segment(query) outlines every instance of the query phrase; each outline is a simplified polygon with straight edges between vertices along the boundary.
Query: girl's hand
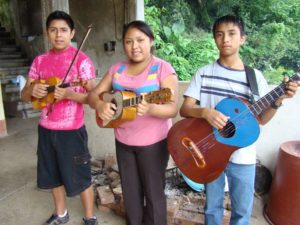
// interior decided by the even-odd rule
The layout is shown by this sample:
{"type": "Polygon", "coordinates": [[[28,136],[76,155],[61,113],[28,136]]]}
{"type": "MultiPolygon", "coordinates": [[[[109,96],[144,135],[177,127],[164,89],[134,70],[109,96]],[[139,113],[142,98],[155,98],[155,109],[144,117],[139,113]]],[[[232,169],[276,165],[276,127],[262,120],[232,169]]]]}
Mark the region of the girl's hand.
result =
{"type": "Polygon", "coordinates": [[[147,103],[144,99],[138,104],[137,110],[137,114],[138,116],[142,116],[148,113],[151,109],[152,106],[153,108],[153,104],[151,104],[147,103]]]}
{"type": "Polygon", "coordinates": [[[107,120],[108,121],[112,120],[113,117],[117,109],[116,105],[110,102],[104,102],[99,100],[97,104],[96,105],[96,112],[99,117],[103,120],[107,120]]]}

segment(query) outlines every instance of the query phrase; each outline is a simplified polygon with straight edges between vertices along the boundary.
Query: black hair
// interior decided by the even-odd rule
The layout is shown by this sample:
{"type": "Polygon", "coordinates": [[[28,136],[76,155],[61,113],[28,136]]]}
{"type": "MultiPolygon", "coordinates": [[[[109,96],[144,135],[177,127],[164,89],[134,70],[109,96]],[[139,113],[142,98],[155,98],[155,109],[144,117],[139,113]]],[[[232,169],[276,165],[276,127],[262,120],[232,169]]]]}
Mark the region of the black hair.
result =
{"type": "Polygon", "coordinates": [[[152,31],[149,25],[146,23],[142,21],[136,20],[137,21],[133,21],[126,25],[125,26],[123,30],[122,38],[124,41],[125,36],[127,32],[130,28],[135,28],[139,30],[149,37],[152,40],[154,40],[154,36],[152,31]]]}
{"type": "Polygon", "coordinates": [[[212,32],[214,37],[215,35],[216,30],[220,24],[227,23],[232,23],[238,27],[240,31],[241,36],[245,35],[245,32],[244,23],[241,17],[236,16],[232,15],[225,15],[225,16],[218,18],[215,22],[213,26],[212,32]]]}
{"type": "Polygon", "coordinates": [[[67,23],[71,30],[75,29],[74,28],[74,22],[70,15],[63,11],[59,11],[57,10],[55,11],[54,11],[48,15],[46,22],[46,28],[48,29],[50,25],[53,20],[63,20],[67,23]]]}

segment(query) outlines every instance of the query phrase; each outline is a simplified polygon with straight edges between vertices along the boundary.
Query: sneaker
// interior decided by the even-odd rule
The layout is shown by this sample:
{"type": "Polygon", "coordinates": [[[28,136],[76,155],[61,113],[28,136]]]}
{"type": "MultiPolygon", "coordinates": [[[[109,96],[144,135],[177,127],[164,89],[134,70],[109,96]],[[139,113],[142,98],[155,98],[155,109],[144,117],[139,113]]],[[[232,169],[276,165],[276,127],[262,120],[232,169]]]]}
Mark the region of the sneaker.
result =
{"type": "Polygon", "coordinates": [[[85,225],[98,225],[98,223],[97,218],[88,218],[90,219],[83,218],[84,224],[85,225]]]}
{"type": "Polygon", "coordinates": [[[69,215],[67,211],[67,214],[63,217],[59,217],[59,216],[54,214],[52,215],[51,216],[43,225],[58,225],[67,223],[69,220],[69,215]]]}

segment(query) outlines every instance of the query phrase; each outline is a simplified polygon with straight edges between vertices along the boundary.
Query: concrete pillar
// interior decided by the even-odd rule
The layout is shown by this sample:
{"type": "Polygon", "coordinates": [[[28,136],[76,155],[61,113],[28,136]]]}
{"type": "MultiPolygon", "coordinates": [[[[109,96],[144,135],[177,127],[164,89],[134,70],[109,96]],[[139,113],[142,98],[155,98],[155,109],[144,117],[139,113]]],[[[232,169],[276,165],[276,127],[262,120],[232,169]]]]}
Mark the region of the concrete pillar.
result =
{"type": "Polygon", "coordinates": [[[51,46],[48,41],[47,39],[46,28],[46,20],[49,14],[54,11],[57,10],[59,10],[69,13],[69,0],[41,0],[42,19],[42,24],[44,32],[43,37],[44,35],[44,43],[45,51],[49,50],[51,46]]]}
{"type": "Polygon", "coordinates": [[[7,130],[5,118],[3,103],[2,95],[1,80],[0,83],[0,138],[6,136],[7,134],[7,130]]]}
{"type": "Polygon", "coordinates": [[[135,8],[136,20],[140,20],[144,21],[145,20],[144,13],[144,0],[136,0],[135,8]]]}

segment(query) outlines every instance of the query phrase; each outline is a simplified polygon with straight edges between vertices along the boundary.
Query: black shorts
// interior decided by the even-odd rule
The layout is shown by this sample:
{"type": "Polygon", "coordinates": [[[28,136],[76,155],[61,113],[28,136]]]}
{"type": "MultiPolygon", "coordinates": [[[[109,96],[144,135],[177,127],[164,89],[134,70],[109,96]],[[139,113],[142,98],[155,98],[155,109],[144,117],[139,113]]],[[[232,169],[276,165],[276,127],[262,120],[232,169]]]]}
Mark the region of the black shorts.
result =
{"type": "Polygon", "coordinates": [[[37,175],[37,181],[39,189],[51,189],[59,186],[64,185],[67,196],[74,196],[82,192],[91,185],[91,179],[90,156],[87,143],[88,141],[87,132],[84,126],[76,130],[50,130],[38,125],[38,149],[37,154],[38,158],[37,175]]]}

